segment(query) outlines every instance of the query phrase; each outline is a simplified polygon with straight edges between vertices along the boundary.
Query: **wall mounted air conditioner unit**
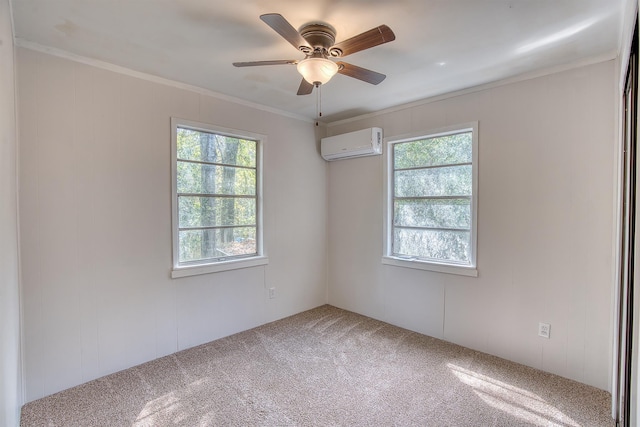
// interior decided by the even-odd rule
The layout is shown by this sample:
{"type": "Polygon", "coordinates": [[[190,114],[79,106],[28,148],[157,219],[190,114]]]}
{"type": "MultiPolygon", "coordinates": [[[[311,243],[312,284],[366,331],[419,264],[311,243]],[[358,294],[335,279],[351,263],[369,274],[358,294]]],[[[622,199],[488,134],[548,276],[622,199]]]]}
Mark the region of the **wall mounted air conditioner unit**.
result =
{"type": "Polygon", "coordinates": [[[357,157],[376,155],[382,154],[382,129],[375,127],[339,135],[323,138],[321,140],[321,154],[324,159],[329,161],[357,157]]]}

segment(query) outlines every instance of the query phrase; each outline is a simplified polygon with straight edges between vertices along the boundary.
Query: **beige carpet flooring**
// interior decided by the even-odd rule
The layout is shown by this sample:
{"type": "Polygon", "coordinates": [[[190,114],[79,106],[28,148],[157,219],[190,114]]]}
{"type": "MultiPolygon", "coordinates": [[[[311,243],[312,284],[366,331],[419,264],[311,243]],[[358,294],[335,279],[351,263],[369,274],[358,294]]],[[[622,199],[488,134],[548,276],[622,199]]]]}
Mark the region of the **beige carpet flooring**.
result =
{"type": "Polygon", "coordinates": [[[369,426],[614,426],[609,414],[611,397],[607,392],[556,376],[326,305],[303,313],[122,371],[27,404],[22,409],[21,426],[369,426]]]}

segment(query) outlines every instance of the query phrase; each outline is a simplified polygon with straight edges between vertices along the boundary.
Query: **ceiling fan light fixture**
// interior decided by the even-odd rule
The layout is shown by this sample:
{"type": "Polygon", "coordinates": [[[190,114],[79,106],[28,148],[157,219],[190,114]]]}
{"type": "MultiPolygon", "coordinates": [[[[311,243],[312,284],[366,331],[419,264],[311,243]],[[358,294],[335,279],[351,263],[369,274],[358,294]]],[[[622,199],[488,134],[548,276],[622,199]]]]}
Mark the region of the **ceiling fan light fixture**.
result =
{"type": "Polygon", "coordinates": [[[297,65],[297,70],[309,84],[325,84],[338,72],[339,66],[334,62],[325,58],[307,58],[300,61],[297,65]]]}

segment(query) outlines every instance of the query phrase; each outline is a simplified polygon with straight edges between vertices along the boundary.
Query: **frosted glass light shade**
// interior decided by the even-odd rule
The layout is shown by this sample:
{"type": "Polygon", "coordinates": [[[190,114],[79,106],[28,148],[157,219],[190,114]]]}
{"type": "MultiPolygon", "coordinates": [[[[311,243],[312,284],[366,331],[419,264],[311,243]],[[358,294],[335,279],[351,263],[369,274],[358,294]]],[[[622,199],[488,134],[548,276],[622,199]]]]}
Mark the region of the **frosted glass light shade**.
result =
{"type": "Polygon", "coordinates": [[[301,61],[297,64],[297,69],[298,71],[308,83],[313,84],[319,83],[324,84],[328,82],[338,71],[339,67],[336,63],[328,59],[322,58],[308,58],[301,61]]]}

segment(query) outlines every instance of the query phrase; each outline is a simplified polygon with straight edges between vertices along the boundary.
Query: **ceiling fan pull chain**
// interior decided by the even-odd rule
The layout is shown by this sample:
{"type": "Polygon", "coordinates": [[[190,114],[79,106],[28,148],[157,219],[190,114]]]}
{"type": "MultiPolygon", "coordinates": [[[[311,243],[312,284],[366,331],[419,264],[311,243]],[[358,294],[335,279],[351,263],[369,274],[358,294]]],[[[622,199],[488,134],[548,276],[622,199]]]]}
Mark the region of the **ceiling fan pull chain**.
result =
{"type": "Polygon", "coordinates": [[[319,120],[322,116],[321,107],[321,85],[317,83],[316,84],[317,99],[316,106],[316,113],[317,117],[316,126],[320,125],[319,124],[319,120]]]}

